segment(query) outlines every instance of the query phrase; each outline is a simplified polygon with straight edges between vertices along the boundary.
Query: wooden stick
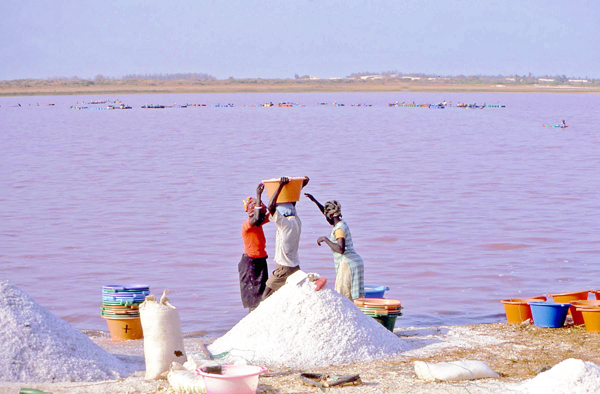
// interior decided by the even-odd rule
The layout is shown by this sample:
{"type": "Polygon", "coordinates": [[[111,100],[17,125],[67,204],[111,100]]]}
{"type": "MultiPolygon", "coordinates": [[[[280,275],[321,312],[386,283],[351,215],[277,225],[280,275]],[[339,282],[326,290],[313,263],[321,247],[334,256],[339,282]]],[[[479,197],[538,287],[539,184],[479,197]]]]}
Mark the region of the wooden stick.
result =
{"type": "Polygon", "coordinates": [[[203,353],[204,353],[208,360],[212,360],[213,358],[213,356],[208,349],[205,344],[201,341],[200,342],[200,347],[203,353]]]}

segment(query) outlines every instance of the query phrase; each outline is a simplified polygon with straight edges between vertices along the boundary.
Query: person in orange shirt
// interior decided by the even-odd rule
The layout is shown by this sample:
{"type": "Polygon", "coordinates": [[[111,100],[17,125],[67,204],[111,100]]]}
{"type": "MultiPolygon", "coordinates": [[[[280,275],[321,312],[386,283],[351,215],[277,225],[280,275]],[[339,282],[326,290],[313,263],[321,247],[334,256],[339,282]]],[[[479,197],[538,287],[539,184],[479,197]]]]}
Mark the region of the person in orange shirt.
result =
{"type": "Polygon", "coordinates": [[[264,184],[260,183],[257,187],[256,192],[256,198],[249,197],[244,200],[244,207],[248,215],[248,219],[242,224],[241,234],[244,245],[244,252],[238,266],[241,296],[244,308],[249,308],[249,312],[253,311],[259,304],[262,299],[262,295],[265,289],[268,276],[266,241],[262,226],[269,221],[269,214],[266,209],[261,200],[261,196],[264,189],[264,184]]]}

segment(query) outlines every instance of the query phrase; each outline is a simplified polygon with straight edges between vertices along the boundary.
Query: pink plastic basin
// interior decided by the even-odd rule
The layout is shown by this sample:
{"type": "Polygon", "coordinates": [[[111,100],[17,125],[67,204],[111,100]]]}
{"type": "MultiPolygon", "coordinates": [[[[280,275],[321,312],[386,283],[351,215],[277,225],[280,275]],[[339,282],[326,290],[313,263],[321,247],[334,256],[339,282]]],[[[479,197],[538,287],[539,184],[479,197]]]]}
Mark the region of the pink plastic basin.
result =
{"type": "Polygon", "coordinates": [[[202,368],[196,371],[203,377],[207,394],[255,394],[257,390],[259,375],[268,371],[266,368],[260,366],[242,365],[222,365],[222,374],[216,374],[206,373],[202,368]]]}

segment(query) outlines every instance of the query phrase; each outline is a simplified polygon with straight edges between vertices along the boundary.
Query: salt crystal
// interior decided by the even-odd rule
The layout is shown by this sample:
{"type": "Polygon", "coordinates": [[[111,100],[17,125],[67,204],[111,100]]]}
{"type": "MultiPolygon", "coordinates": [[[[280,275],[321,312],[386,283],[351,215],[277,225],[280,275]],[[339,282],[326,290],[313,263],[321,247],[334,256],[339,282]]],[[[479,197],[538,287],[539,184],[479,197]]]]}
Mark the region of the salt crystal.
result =
{"type": "Polygon", "coordinates": [[[360,311],[352,302],[335,291],[328,286],[317,292],[313,283],[307,282],[301,285],[286,285],[260,304],[258,308],[244,318],[226,334],[214,342],[209,348],[212,353],[218,357],[229,355],[242,357],[251,363],[262,363],[268,365],[285,365],[293,367],[323,366],[392,357],[408,349],[408,345],[378,322],[360,311]]]}
{"type": "Polygon", "coordinates": [[[593,363],[575,359],[568,359],[559,363],[549,370],[541,373],[534,378],[527,381],[520,386],[521,392],[529,394],[561,394],[565,393],[574,394],[595,394],[600,392],[600,368],[593,363]]]}
{"type": "Polygon", "coordinates": [[[97,345],[84,334],[38,304],[28,295],[7,281],[0,281],[0,381],[9,382],[54,382],[107,380],[117,378],[127,373],[125,365],[114,356],[108,353],[97,345]]]}

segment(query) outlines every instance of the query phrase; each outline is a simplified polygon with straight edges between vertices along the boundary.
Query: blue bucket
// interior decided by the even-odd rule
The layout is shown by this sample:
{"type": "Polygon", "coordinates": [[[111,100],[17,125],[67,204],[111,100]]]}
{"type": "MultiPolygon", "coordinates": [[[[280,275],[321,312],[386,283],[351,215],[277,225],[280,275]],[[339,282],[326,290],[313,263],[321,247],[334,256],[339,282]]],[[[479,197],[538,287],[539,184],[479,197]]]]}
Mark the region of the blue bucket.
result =
{"type": "Polygon", "coordinates": [[[541,327],[546,327],[557,328],[563,326],[570,306],[572,305],[568,303],[542,302],[529,302],[533,319],[535,325],[541,327]]]}
{"type": "Polygon", "coordinates": [[[365,291],[365,298],[383,298],[384,296],[385,291],[389,290],[390,288],[386,286],[365,285],[364,287],[365,291]]]}

